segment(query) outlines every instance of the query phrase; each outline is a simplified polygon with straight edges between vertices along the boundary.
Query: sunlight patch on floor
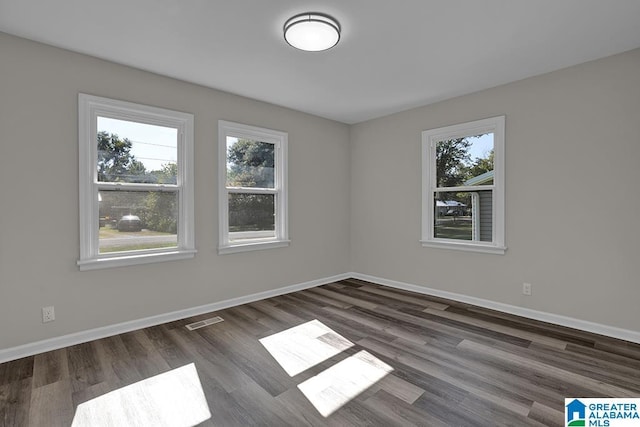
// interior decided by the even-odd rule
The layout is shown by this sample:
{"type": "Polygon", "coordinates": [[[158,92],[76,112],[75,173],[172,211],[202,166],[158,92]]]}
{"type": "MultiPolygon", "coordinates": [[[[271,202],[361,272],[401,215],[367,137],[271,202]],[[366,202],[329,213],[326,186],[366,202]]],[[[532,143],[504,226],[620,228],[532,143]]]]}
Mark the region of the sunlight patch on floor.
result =
{"type": "Polygon", "coordinates": [[[191,427],[209,419],[211,415],[195,365],[192,363],[121,388],[78,405],[71,427],[128,426],[158,426],[191,427]]]}
{"type": "Polygon", "coordinates": [[[323,417],[327,417],[364,391],[393,371],[393,368],[369,353],[363,350],[327,369],[319,374],[298,385],[298,387],[323,417]]]}
{"type": "Polygon", "coordinates": [[[294,376],[336,355],[355,345],[316,319],[297,326],[261,339],[260,342],[290,376],[294,376]]]}

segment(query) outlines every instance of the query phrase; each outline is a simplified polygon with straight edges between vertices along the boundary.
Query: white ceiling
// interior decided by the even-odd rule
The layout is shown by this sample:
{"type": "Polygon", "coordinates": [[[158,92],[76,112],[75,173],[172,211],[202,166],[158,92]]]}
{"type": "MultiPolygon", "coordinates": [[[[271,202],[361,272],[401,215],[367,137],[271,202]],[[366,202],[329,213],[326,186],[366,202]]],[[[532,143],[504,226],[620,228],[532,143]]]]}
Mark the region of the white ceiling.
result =
{"type": "Polygon", "coordinates": [[[348,123],[354,123],[472,92],[640,47],[640,0],[123,0],[0,0],[0,31],[195,83],[348,123]],[[287,18],[295,14],[310,11],[324,12],[336,17],[343,27],[342,39],[336,47],[325,52],[311,53],[294,50],[283,40],[282,27],[287,18]]]}

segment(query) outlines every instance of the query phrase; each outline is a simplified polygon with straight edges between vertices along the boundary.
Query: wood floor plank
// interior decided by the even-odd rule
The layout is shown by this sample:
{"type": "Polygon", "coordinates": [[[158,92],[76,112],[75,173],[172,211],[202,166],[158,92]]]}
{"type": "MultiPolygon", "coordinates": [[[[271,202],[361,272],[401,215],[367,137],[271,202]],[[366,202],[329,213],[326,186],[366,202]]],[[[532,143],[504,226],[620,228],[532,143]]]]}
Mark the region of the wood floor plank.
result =
{"type": "MultiPolygon", "coordinates": [[[[256,424],[251,412],[242,407],[228,392],[218,387],[210,379],[209,381],[203,380],[203,389],[207,398],[207,402],[211,415],[210,424],[214,426],[248,426],[256,424]]],[[[206,423],[203,425],[210,425],[206,423]]]]}
{"type": "Polygon", "coordinates": [[[340,312],[333,311],[331,306],[320,307],[308,304],[303,306],[299,305],[302,300],[295,296],[288,296],[288,301],[291,301],[291,304],[287,304],[286,308],[290,310],[302,310],[312,315],[312,319],[318,319],[334,330],[353,342],[368,336],[374,336],[383,340],[390,340],[395,339],[393,335],[351,319],[339,315],[340,312]]]}
{"type": "Polygon", "coordinates": [[[389,424],[387,425],[412,426],[418,426],[445,427],[449,424],[412,405],[383,389],[377,392],[372,396],[365,400],[363,404],[370,410],[387,419],[389,424]]]}
{"type": "Polygon", "coordinates": [[[346,309],[352,307],[352,304],[338,300],[330,298],[310,292],[303,291],[295,294],[297,298],[304,299],[308,301],[319,305],[320,306],[327,305],[331,305],[340,308],[346,309]]]}
{"type": "Polygon", "coordinates": [[[557,339],[548,337],[538,333],[534,333],[509,326],[505,326],[496,322],[491,322],[483,320],[471,318],[462,314],[444,310],[438,310],[430,308],[425,308],[423,312],[464,323],[484,328],[489,330],[524,339],[528,341],[546,345],[562,350],[566,349],[567,342],[557,339]]]}
{"type": "MultiPolygon", "coordinates": [[[[393,309],[406,308],[418,310],[422,310],[426,308],[424,303],[422,304],[417,304],[413,302],[403,301],[399,301],[393,298],[376,294],[371,292],[367,292],[363,287],[353,288],[355,287],[345,287],[340,289],[331,289],[336,293],[362,301],[367,302],[372,304],[372,306],[368,307],[361,305],[358,306],[369,309],[375,310],[375,307],[379,305],[384,305],[393,309]]],[[[325,285],[326,289],[329,285],[325,285]]]]}
{"type": "Polygon", "coordinates": [[[252,382],[253,380],[234,364],[222,353],[214,346],[207,341],[196,331],[191,331],[188,334],[181,330],[172,330],[170,332],[178,343],[187,351],[192,361],[196,362],[196,367],[215,383],[214,385],[228,392],[231,392],[252,382]]]}
{"type": "Polygon", "coordinates": [[[186,384],[196,398],[184,402],[200,401],[200,407],[206,405],[210,418],[201,421],[202,426],[290,425],[295,426],[542,426],[563,426],[564,397],[637,397],[640,393],[640,345],[511,315],[437,297],[423,295],[353,279],[347,280],[114,336],[0,364],[0,426],[44,426],[69,425],[80,409],[85,421],[109,425],[109,417],[101,416],[112,409],[122,424],[130,420],[154,420],[153,424],[164,425],[160,417],[165,408],[147,393],[149,384],[161,384],[163,378],[172,378],[169,393],[186,384]],[[225,321],[191,331],[184,325],[221,315],[225,321]],[[138,394],[112,408],[118,398],[134,391],[138,394]],[[189,371],[190,379],[183,384],[178,374],[189,371]]]}
{"type": "Polygon", "coordinates": [[[428,391],[415,401],[413,406],[419,410],[428,413],[430,416],[439,420],[447,426],[468,427],[485,427],[484,421],[478,419],[472,414],[463,410],[457,402],[454,406],[451,401],[447,401],[441,396],[428,391]]]}
{"type": "Polygon", "coordinates": [[[34,356],[33,367],[33,387],[37,388],[60,381],[69,377],[66,348],[61,349],[39,354],[34,356]]]}
{"type": "Polygon", "coordinates": [[[34,357],[31,356],[0,364],[0,385],[9,384],[14,382],[32,378],[33,377],[34,361],[34,357]]]}
{"type": "Polygon", "coordinates": [[[29,425],[29,413],[31,404],[32,384],[32,377],[25,379],[18,379],[6,384],[0,385],[0,424],[4,427],[21,427],[29,425]]]}
{"type": "Polygon", "coordinates": [[[254,323],[255,328],[251,327],[245,327],[246,330],[251,331],[252,334],[257,337],[261,337],[276,330],[282,329],[282,323],[269,316],[267,316],[261,311],[250,305],[242,305],[244,306],[235,307],[233,311],[234,313],[232,319],[238,322],[239,318],[234,316],[242,316],[242,321],[254,323]]]}
{"type": "MultiPolygon", "coordinates": [[[[93,386],[95,396],[78,405],[74,416],[75,426],[107,427],[114,426],[145,426],[188,427],[196,425],[209,419],[210,413],[200,381],[193,363],[124,387],[111,384],[104,391],[97,388],[105,383],[93,386]]],[[[90,390],[86,388],[83,392],[90,390]]]]}
{"type": "Polygon", "coordinates": [[[393,374],[385,376],[379,383],[378,386],[390,394],[410,405],[416,401],[424,392],[425,390],[409,382],[404,380],[393,374]]]}
{"type": "Polygon", "coordinates": [[[84,388],[78,391],[72,391],[71,397],[74,409],[80,405],[113,391],[118,389],[126,385],[113,380],[112,382],[104,381],[84,388]]]}
{"type": "Polygon", "coordinates": [[[488,331],[481,328],[466,327],[464,324],[455,324],[445,323],[438,321],[439,318],[432,315],[428,315],[420,311],[415,311],[412,313],[406,313],[403,311],[396,311],[380,305],[372,314],[381,317],[385,317],[390,320],[403,324],[403,328],[407,325],[412,325],[441,340],[446,340],[451,343],[456,342],[456,345],[464,339],[469,339],[477,342],[481,342],[499,347],[504,344],[508,345],[512,344],[527,347],[532,343],[530,341],[512,337],[505,336],[504,334],[493,334],[488,331]]]}
{"type": "Polygon", "coordinates": [[[563,411],[556,410],[549,407],[541,404],[538,402],[534,402],[528,417],[529,418],[547,426],[558,426],[563,424],[564,418],[565,415],[563,411]]]}
{"type": "Polygon", "coordinates": [[[232,392],[231,396],[244,411],[253,421],[247,425],[284,426],[294,426],[293,420],[287,408],[281,405],[275,400],[273,395],[257,384],[250,384],[232,392]]]}
{"type": "Polygon", "coordinates": [[[272,327],[277,328],[282,326],[271,319],[266,319],[263,315],[253,308],[245,305],[242,310],[235,310],[231,309],[223,310],[217,313],[226,321],[219,324],[218,329],[222,329],[223,331],[232,330],[235,328],[239,328],[245,332],[245,333],[254,337],[260,337],[273,332],[272,327]],[[260,319],[260,321],[255,320],[260,319]]]}
{"type": "MultiPolygon", "coordinates": [[[[453,405],[457,404],[466,398],[469,392],[460,388],[455,385],[430,375],[394,359],[379,353],[375,353],[378,358],[394,367],[392,375],[424,391],[411,403],[413,404],[426,393],[434,396],[438,396],[444,400],[449,402],[453,405]]],[[[390,394],[399,394],[397,389],[390,394]]],[[[385,390],[390,393],[389,389],[379,387],[385,390]]]]}
{"type": "Polygon", "coordinates": [[[382,426],[399,427],[403,425],[391,423],[388,417],[383,417],[376,412],[372,411],[366,406],[358,400],[353,400],[334,416],[334,421],[333,425],[340,426],[382,426]]]}
{"type": "Polygon", "coordinates": [[[591,347],[595,346],[596,335],[574,330],[557,325],[553,325],[548,323],[500,312],[494,310],[478,307],[471,307],[463,309],[456,307],[451,307],[449,311],[463,314],[467,316],[471,319],[481,319],[495,322],[500,321],[508,325],[512,325],[525,331],[534,332],[544,335],[550,338],[555,338],[561,341],[578,344],[582,346],[591,347]]]}
{"type": "Polygon", "coordinates": [[[96,347],[96,351],[100,359],[102,365],[102,369],[107,380],[111,379],[114,382],[126,385],[145,379],[135,365],[135,361],[128,357],[123,357],[129,353],[119,336],[115,336],[96,341],[94,343],[96,347]]]}
{"type": "Polygon", "coordinates": [[[169,332],[169,330],[160,325],[160,326],[144,329],[157,352],[172,369],[179,368],[192,362],[192,360],[175,341],[169,332]]]}
{"type": "Polygon", "coordinates": [[[226,357],[229,360],[238,367],[249,377],[272,395],[275,396],[283,392],[288,388],[295,384],[259,342],[240,330],[230,333],[220,334],[209,328],[203,328],[199,330],[205,340],[220,350],[226,357]]]}
{"type": "Polygon", "coordinates": [[[359,289],[369,293],[373,293],[379,295],[399,301],[407,302],[423,308],[429,308],[441,310],[447,309],[450,306],[413,295],[407,295],[397,292],[371,286],[362,285],[359,289]]]}
{"type": "MultiPolygon", "coordinates": [[[[295,325],[303,322],[304,320],[297,316],[280,309],[277,304],[271,305],[263,301],[259,301],[249,304],[250,308],[251,307],[262,313],[263,313],[264,317],[270,318],[276,320],[279,324],[278,329],[292,325],[295,325]]],[[[276,300],[277,298],[272,299],[276,300]]]]}
{"type": "Polygon", "coordinates": [[[529,352],[533,351],[538,361],[584,376],[597,380],[605,382],[613,382],[627,389],[637,391],[640,396],[640,371],[624,364],[608,362],[603,360],[586,357],[582,355],[567,351],[559,351],[543,345],[537,347],[534,342],[528,349],[514,348],[509,351],[520,355],[529,356],[529,352]]]}
{"type": "Polygon", "coordinates": [[[559,389],[555,378],[525,371],[485,355],[476,354],[471,358],[456,349],[438,348],[432,345],[426,346],[417,346],[410,342],[405,342],[400,338],[392,343],[397,349],[429,360],[453,372],[458,376],[466,377],[472,383],[479,380],[488,385],[483,387],[488,390],[493,390],[496,395],[503,395],[521,396],[517,400],[528,405],[532,399],[545,403],[563,403],[563,395],[559,389]],[[526,397],[525,397],[522,390],[526,390],[526,397]]]}
{"type": "Polygon", "coordinates": [[[445,366],[400,350],[391,345],[375,341],[367,338],[358,342],[358,344],[377,353],[383,354],[389,357],[399,361],[423,373],[439,379],[476,395],[481,396],[486,400],[505,407],[511,411],[525,415],[529,412],[531,402],[515,393],[511,393],[492,384],[476,373],[472,372],[465,373],[445,366]]]}
{"type": "Polygon", "coordinates": [[[121,336],[129,354],[132,354],[131,361],[143,378],[148,378],[167,371],[171,368],[164,358],[156,351],[148,340],[143,331],[136,331],[125,334],[121,336]]]}
{"type": "Polygon", "coordinates": [[[29,412],[29,425],[34,426],[61,427],[67,427],[71,425],[74,415],[74,407],[71,396],[71,386],[69,377],[56,382],[48,383],[32,390],[30,407],[29,412]]]}
{"type": "Polygon", "coordinates": [[[291,413],[293,424],[300,426],[324,426],[331,425],[330,419],[325,418],[320,414],[309,400],[304,396],[300,390],[296,387],[286,391],[275,398],[280,405],[291,413]]]}
{"type": "Polygon", "coordinates": [[[393,335],[394,339],[401,337],[413,342],[436,343],[444,343],[456,346],[461,340],[459,331],[453,328],[407,314],[403,313],[397,312],[387,307],[380,306],[377,310],[373,311],[360,308],[353,308],[351,311],[354,316],[364,316],[385,325],[384,331],[393,335]]]}
{"type": "Polygon", "coordinates": [[[467,323],[456,320],[448,319],[444,318],[439,315],[426,313],[423,311],[419,311],[411,309],[401,309],[402,312],[416,317],[420,317],[424,319],[433,321],[440,324],[449,326],[453,328],[463,330],[478,335],[487,337],[507,343],[525,346],[530,346],[531,341],[527,339],[517,337],[494,330],[487,329],[472,323],[467,323]]]}
{"type": "Polygon", "coordinates": [[[472,414],[477,420],[482,422],[483,425],[503,425],[526,426],[542,426],[544,425],[534,419],[528,418],[529,411],[525,414],[507,410],[505,405],[496,404],[496,402],[488,401],[481,396],[469,394],[466,399],[461,402],[460,409],[466,413],[472,414]]]}
{"type": "Polygon", "coordinates": [[[559,381],[566,382],[587,387],[594,392],[604,395],[609,395],[619,397],[636,397],[635,392],[617,386],[612,384],[608,384],[555,367],[535,360],[510,353],[503,350],[493,348],[480,344],[465,340],[459,344],[458,348],[474,352],[487,354],[488,353],[506,363],[515,363],[521,368],[531,370],[549,375],[554,375],[559,381]]]}
{"type": "Polygon", "coordinates": [[[95,343],[91,342],[72,346],[67,348],[68,361],[68,365],[71,381],[72,390],[76,392],[104,381],[105,379],[100,360],[95,348],[95,343]]]}
{"type": "Polygon", "coordinates": [[[340,301],[351,304],[351,305],[365,308],[370,309],[375,309],[377,306],[377,304],[371,303],[357,298],[351,297],[342,293],[320,287],[314,288],[308,290],[309,293],[317,294],[321,295],[340,301]]]}
{"type": "Polygon", "coordinates": [[[596,341],[594,348],[598,349],[603,350],[610,353],[619,355],[635,360],[640,361],[640,350],[639,346],[632,343],[625,342],[621,343],[619,342],[613,343],[609,340],[604,341],[596,341]]]}
{"type": "Polygon", "coordinates": [[[619,364],[638,370],[640,373],[640,360],[621,355],[618,353],[612,353],[600,349],[580,346],[572,344],[567,344],[567,352],[574,354],[581,354],[596,360],[601,360],[619,364]]]}

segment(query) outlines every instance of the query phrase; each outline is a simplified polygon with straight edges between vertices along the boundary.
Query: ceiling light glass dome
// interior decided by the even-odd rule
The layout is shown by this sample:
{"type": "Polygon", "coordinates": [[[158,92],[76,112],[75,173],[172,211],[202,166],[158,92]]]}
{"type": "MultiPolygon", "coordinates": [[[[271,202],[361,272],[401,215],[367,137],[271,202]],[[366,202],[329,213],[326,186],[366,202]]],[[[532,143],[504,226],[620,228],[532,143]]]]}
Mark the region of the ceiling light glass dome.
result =
{"type": "Polygon", "coordinates": [[[329,49],[336,45],[340,39],[340,33],[341,29],[339,23],[335,19],[328,15],[319,13],[311,13],[310,12],[297,15],[287,20],[284,26],[284,37],[288,44],[298,49],[308,51],[321,51],[329,49]]]}

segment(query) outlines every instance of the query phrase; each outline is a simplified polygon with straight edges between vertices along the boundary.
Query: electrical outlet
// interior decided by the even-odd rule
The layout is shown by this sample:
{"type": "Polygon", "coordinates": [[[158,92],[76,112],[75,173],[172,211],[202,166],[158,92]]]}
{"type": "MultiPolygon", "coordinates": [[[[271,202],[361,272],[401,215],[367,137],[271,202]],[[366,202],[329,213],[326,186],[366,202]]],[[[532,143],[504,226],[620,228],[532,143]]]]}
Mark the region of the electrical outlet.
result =
{"type": "Polygon", "coordinates": [[[522,291],[523,295],[530,296],[532,295],[532,285],[529,283],[523,283],[522,291]]]}
{"type": "Polygon", "coordinates": [[[55,317],[54,306],[49,306],[47,307],[43,307],[42,310],[42,322],[45,323],[50,322],[55,320],[55,317]]]}

